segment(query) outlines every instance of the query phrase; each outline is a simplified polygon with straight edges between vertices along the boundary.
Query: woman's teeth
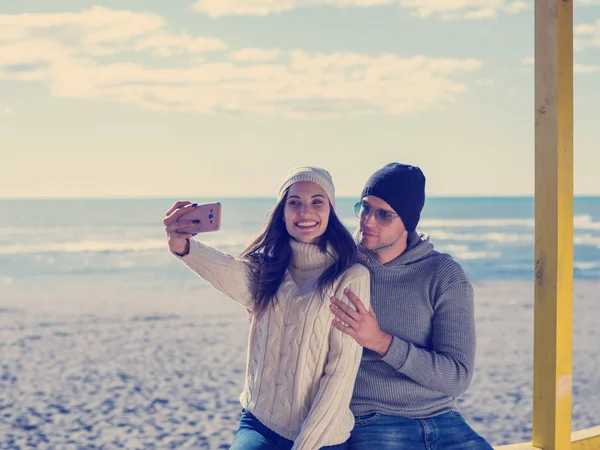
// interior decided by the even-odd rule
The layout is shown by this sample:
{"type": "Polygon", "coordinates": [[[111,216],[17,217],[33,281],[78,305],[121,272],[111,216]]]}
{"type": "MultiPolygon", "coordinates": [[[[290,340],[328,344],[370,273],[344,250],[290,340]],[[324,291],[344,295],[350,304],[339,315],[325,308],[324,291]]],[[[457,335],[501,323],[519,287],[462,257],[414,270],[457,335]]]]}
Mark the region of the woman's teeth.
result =
{"type": "Polygon", "coordinates": [[[317,222],[298,222],[296,225],[299,227],[312,227],[317,225],[317,222]]]}

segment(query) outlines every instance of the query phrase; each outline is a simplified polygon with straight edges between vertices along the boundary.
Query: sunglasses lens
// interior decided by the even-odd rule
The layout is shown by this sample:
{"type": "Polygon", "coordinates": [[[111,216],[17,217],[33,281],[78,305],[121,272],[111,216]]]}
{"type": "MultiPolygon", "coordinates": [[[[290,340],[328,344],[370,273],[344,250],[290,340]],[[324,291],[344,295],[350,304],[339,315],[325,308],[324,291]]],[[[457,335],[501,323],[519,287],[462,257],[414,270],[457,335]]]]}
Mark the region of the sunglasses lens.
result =
{"type": "Polygon", "coordinates": [[[379,224],[383,226],[387,226],[391,224],[393,217],[386,211],[379,209],[375,211],[375,216],[376,220],[379,224]]]}
{"type": "Polygon", "coordinates": [[[357,202],[354,206],[355,215],[362,220],[367,220],[371,212],[373,212],[374,217],[377,223],[382,226],[386,226],[390,225],[393,220],[394,216],[389,212],[385,210],[381,209],[377,209],[373,210],[369,205],[361,202],[357,202]]]}
{"type": "Polygon", "coordinates": [[[367,205],[360,202],[355,205],[355,213],[359,218],[363,219],[367,217],[370,214],[371,210],[370,206],[367,205]]]}

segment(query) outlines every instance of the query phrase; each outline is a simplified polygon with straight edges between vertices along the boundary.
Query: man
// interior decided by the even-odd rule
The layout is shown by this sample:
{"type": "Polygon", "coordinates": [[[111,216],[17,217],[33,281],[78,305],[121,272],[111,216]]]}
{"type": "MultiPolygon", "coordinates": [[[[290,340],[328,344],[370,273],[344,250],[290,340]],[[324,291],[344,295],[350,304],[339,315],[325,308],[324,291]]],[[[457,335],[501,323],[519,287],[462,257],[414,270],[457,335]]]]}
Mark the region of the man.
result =
{"type": "Polygon", "coordinates": [[[371,273],[371,310],[367,312],[359,299],[351,292],[345,293],[358,309],[352,309],[333,297],[331,308],[336,317],[333,323],[340,331],[348,334],[364,347],[362,360],[356,381],[351,405],[356,421],[349,443],[350,450],[460,450],[473,449],[490,450],[491,446],[466,423],[458,411],[456,398],[467,390],[474,371],[475,341],[474,296],[472,285],[460,265],[448,255],[435,251],[428,237],[415,231],[425,202],[425,177],[418,167],[391,162],[375,173],[367,181],[356,209],[360,222],[357,232],[359,248],[371,273]]]}

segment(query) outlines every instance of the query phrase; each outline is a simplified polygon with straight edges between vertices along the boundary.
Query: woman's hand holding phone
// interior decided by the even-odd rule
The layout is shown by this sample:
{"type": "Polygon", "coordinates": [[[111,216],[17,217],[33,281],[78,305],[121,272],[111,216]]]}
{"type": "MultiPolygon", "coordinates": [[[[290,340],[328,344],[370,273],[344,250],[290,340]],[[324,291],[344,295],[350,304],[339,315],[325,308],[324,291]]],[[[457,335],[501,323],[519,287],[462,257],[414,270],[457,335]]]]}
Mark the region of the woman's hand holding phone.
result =
{"type": "Polygon", "coordinates": [[[179,219],[186,213],[197,206],[188,201],[177,201],[166,213],[163,222],[168,239],[169,249],[176,253],[183,254],[189,252],[189,238],[193,237],[193,234],[189,233],[182,233],[179,231],[187,225],[179,222],[179,219]]]}
{"type": "Polygon", "coordinates": [[[189,252],[189,239],[198,233],[203,232],[217,231],[220,227],[221,207],[221,203],[209,203],[200,205],[186,201],[178,201],[167,211],[165,219],[163,221],[168,238],[169,248],[176,253],[183,254],[189,252]]]}

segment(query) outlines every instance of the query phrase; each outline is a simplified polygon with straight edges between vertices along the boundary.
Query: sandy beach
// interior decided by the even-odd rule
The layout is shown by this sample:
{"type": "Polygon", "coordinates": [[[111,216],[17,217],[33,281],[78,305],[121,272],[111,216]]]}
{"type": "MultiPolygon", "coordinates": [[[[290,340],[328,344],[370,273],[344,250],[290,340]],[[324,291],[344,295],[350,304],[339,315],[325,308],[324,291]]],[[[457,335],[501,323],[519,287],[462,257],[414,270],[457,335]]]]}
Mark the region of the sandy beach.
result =
{"type": "MultiPolygon", "coordinates": [[[[0,449],[110,449],[114,448],[145,449],[187,448],[218,449],[228,448],[237,425],[240,409],[238,398],[243,383],[248,325],[245,310],[209,288],[201,280],[176,291],[143,288],[75,287],[51,291],[20,291],[0,294],[0,449]]],[[[462,412],[475,429],[496,445],[528,440],[531,433],[533,288],[530,282],[476,282],[478,342],[477,371],[470,389],[461,401],[462,412]]],[[[600,312],[599,281],[576,281],[574,311],[573,430],[600,424],[600,332],[597,325],[600,312]]]]}

